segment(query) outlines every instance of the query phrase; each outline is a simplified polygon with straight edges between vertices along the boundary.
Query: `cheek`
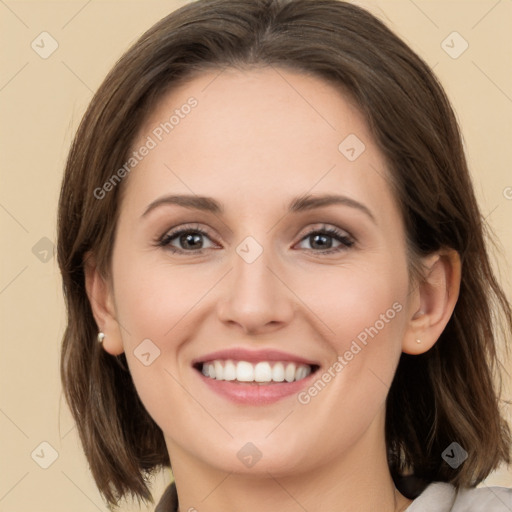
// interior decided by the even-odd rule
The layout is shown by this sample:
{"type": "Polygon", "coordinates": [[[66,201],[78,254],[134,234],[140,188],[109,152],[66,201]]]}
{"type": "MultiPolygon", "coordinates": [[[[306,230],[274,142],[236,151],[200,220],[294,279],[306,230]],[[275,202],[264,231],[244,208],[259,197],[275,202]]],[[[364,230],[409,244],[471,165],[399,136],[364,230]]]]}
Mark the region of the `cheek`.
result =
{"type": "Polygon", "coordinates": [[[183,319],[197,307],[206,293],[215,283],[211,270],[204,267],[196,266],[189,268],[157,262],[142,258],[119,261],[115,277],[116,309],[119,320],[124,323],[123,342],[127,350],[146,338],[150,338],[158,345],[167,345],[174,337],[172,333],[181,329],[183,319]]]}
{"type": "Polygon", "coordinates": [[[351,266],[343,267],[336,267],[327,274],[324,269],[316,281],[313,273],[298,293],[317,317],[317,325],[323,324],[325,337],[339,356],[350,349],[356,340],[361,347],[370,348],[370,340],[380,340],[374,345],[400,344],[400,335],[403,331],[405,319],[404,311],[408,290],[408,280],[405,264],[397,263],[396,268],[382,264],[362,267],[351,266]]]}
{"type": "Polygon", "coordinates": [[[200,321],[198,315],[204,315],[205,295],[218,280],[209,268],[197,266],[188,268],[183,266],[169,265],[149,259],[133,257],[124,258],[119,257],[113,261],[117,316],[120,325],[124,350],[136,389],[145,407],[157,424],[162,425],[173,422],[172,410],[198,407],[190,396],[179,383],[184,381],[182,372],[190,368],[179,364],[178,360],[182,355],[181,347],[186,345],[192,333],[196,332],[200,321]]]}
{"type": "Polygon", "coordinates": [[[324,447],[327,451],[345,448],[354,444],[383,408],[401,352],[401,343],[405,327],[405,303],[408,287],[407,274],[405,270],[385,271],[385,267],[380,267],[380,272],[353,268],[336,269],[322,287],[313,288],[307,301],[318,316],[317,325],[324,325],[323,343],[328,346],[331,358],[321,370],[309,388],[300,393],[297,398],[300,405],[297,416],[305,426],[323,425],[323,434],[336,440],[337,446],[324,447]]]}
{"type": "Polygon", "coordinates": [[[316,325],[323,326],[323,341],[331,354],[330,359],[321,370],[313,386],[297,398],[313,416],[331,424],[342,423],[347,415],[353,418],[354,433],[368,423],[385,400],[401,353],[401,344],[407,323],[405,314],[408,291],[408,278],[405,260],[402,265],[397,257],[395,266],[383,262],[367,267],[337,268],[324,280],[325,286],[311,287],[306,301],[318,317],[316,325]],[[330,416],[323,416],[327,410],[330,416]]]}

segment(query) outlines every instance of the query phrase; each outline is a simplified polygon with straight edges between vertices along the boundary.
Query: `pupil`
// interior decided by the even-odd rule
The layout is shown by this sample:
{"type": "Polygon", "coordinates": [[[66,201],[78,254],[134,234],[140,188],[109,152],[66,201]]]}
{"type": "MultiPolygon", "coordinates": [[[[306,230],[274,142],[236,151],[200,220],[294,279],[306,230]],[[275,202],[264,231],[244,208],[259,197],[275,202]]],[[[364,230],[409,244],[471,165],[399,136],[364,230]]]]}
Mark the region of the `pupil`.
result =
{"type": "MultiPolygon", "coordinates": [[[[182,235],[181,240],[183,244],[184,247],[190,247],[194,245],[194,243],[200,245],[201,238],[201,234],[185,234],[187,235],[182,235]]],[[[193,247],[191,248],[195,248],[197,247],[193,247]]]]}
{"type": "Polygon", "coordinates": [[[329,238],[328,236],[320,234],[316,234],[318,235],[313,235],[313,241],[314,239],[313,246],[319,241],[320,241],[320,248],[325,249],[326,247],[329,248],[331,247],[332,243],[325,243],[325,240],[329,238]],[[322,240],[324,241],[322,244],[322,240]]]}
{"type": "MultiPolygon", "coordinates": [[[[202,235],[198,234],[187,234],[181,236],[181,240],[184,246],[190,247],[196,245],[200,245],[202,235]]],[[[322,234],[317,234],[312,236],[313,240],[313,246],[317,245],[321,248],[326,249],[326,245],[329,249],[332,245],[332,243],[327,243],[325,239],[330,239],[330,237],[322,234]]]]}

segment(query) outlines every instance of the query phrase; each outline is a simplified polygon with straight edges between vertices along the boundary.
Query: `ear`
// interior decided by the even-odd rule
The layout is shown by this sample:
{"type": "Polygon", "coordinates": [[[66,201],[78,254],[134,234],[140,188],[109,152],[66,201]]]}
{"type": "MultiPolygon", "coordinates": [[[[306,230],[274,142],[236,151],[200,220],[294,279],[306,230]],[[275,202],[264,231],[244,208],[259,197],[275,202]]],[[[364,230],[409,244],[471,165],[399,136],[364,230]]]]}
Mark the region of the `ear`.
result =
{"type": "Polygon", "coordinates": [[[409,312],[410,318],[402,344],[402,352],[415,355],[428,351],[436,342],[445,328],[452,314],[459,295],[461,274],[461,262],[458,252],[451,249],[437,252],[425,258],[423,262],[428,269],[422,281],[418,283],[411,297],[409,312]]]}
{"type": "Polygon", "coordinates": [[[105,337],[102,343],[103,348],[109,353],[113,355],[118,355],[124,352],[120,329],[116,317],[112,287],[110,282],[105,279],[98,269],[93,253],[88,252],[83,259],[84,265],[86,291],[96,323],[100,331],[104,333],[105,337]]]}

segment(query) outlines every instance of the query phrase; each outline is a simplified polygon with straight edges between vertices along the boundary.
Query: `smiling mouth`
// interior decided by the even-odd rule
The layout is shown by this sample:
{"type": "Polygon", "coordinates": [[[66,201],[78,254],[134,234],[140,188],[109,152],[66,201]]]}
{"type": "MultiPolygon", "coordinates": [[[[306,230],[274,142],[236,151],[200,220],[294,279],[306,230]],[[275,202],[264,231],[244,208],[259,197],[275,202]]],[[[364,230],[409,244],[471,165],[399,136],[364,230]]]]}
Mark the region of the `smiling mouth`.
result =
{"type": "Polygon", "coordinates": [[[282,361],[261,361],[254,364],[248,361],[222,360],[219,359],[195,364],[194,368],[210,379],[220,381],[228,381],[242,383],[250,383],[262,385],[284,383],[289,383],[302,380],[318,370],[319,366],[282,361]]]}

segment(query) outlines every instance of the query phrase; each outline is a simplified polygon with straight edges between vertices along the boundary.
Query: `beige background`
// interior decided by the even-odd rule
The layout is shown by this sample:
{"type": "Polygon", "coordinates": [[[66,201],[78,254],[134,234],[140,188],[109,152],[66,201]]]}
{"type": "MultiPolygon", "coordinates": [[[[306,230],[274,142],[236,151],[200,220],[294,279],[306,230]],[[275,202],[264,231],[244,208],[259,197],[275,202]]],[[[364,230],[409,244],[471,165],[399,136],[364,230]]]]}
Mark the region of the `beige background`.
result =
{"type": "MultiPolygon", "coordinates": [[[[56,207],[65,158],[75,129],[94,91],[117,58],[145,30],[184,1],[26,1],[0,0],[0,113],[1,155],[0,225],[4,239],[0,274],[1,344],[0,430],[1,434],[0,512],[107,511],[96,489],[81,450],[73,422],[62,397],[58,371],[59,347],[65,321],[58,269],[51,250],[56,237],[56,207]],[[30,45],[45,30],[59,43],[56,51],[44,60],[30,45]],[[51,449],[39,443],[49,442],[58,458],[45,470],[39,465],[51,462],[51,449]]],[[[434,68],[453,103],[461,123],[476,188],[484,215],[496,232],[504,249],[499,269],[509,295],[512,272],[506,261],[512,260],[512,174],[510,166],[512,151],[510,122],[512,111],[512,0],[453,1],[413,0],[357,1],[377,14],[434,68]],[[470,46],[457,58],[452,58],[465,44],[456,34],[441,44],[455,30],[470,46]]],[[[512,473],[504,469],[490,476],[485,483],[512,486],[512,473]]],[[[156,497],[171,476],[167,472],[155,484],[156,497]]],[[[125,505],[122,510],[138,510],[136,506],[125,505]]],[[[45,49],[50,48],[50,39],[46,39],[45,49]]]]}

